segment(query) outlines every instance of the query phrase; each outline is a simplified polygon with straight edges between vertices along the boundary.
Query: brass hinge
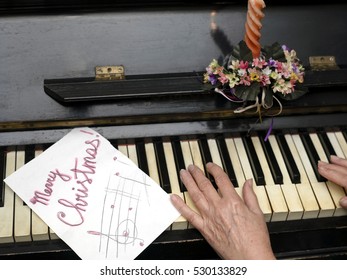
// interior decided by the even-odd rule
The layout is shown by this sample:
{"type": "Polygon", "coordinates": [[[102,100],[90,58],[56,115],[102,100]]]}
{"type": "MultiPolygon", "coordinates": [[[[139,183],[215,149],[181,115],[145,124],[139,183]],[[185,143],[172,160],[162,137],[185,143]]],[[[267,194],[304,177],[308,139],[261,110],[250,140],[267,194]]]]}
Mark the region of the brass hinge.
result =
{"type": "Polygon", "coordinates": [[[309,62],[312,70],[316,71],[329,70],[335,70],[339,69],[334,56],[310,56],[309,58],[309,62]]]}
{"type": "Polygon", "coordinates": [[[124,70],[124,66],[120,65],[116,66],[96,66],[95,69],[95,79],[98,80],[123,80],[125,76],[124,70]]]}

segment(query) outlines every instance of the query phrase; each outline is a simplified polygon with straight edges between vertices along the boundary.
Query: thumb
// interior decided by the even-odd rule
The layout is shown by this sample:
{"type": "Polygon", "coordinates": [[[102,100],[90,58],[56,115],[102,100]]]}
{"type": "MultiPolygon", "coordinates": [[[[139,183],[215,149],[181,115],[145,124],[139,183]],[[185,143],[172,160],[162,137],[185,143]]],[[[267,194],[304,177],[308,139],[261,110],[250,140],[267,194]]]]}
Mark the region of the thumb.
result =
{"type": "Polygon", "coordinates": [[[243,199],[247,207],[253,212],[262,214],[257,197],[253,189],[253,181],[254,180],[250,179],[246,181],[243,186],[243,199]]]}
{"type": "Polygon", "coordinates": [[[340,202],[340,204],[343,208],[347,209],[347,196],[346,196],[342,198],[341,198],[339,202],[340,202]]]}

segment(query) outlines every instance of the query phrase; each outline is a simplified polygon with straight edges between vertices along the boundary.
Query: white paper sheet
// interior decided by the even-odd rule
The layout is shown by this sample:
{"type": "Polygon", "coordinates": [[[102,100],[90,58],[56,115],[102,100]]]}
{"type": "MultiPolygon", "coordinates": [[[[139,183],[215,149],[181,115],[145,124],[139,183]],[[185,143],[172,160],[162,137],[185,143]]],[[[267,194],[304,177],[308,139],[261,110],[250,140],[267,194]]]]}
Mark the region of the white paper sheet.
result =
{"type": "Polygon", "coordinates": [[[37,157],[5,179],[6,184],[34,211],[41,217],[43,221],[83,259],[134,259],[164,231],[179,215],[171,203],[168,194],[130,160],[111,145],[108,140],[90,128],[76,128],[37,157]]]}

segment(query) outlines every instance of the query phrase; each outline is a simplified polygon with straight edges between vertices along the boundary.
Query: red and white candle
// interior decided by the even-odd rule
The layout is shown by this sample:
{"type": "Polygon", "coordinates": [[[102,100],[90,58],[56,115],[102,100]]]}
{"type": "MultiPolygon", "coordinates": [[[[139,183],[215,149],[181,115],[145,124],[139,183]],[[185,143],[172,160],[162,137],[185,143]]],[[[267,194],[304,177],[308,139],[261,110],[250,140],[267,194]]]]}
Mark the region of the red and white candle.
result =
{"type": "Polygon", "coordinates": [[[245,24],[246,32],[244,40],[249,48],[252,52],[254,58],[258,58],[260,55],[261,45],[259,41],[261,36],[260,30],[262,27],[261,21],[264,17],[264,13],[262,11],[266,6],[263,0],[249,0],[248,3],[247,19],[245,24]]]}

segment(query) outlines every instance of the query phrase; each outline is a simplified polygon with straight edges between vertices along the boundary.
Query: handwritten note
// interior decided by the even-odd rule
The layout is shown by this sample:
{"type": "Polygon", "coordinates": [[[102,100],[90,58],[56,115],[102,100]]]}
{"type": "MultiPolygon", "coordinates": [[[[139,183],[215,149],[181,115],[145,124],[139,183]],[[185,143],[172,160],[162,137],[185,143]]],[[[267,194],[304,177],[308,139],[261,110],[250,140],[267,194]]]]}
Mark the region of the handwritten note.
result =
{"type": "Polygon", "coordinates": [[[134,259],[164,231],[179,215],[171,203],[167,193],[125,156],[111,145],[109,141],[90,128],[76,128],[40,155],[6,178],[5,181],[27,205],[41,217],[43,221],[83,259],[134,259]]]}

